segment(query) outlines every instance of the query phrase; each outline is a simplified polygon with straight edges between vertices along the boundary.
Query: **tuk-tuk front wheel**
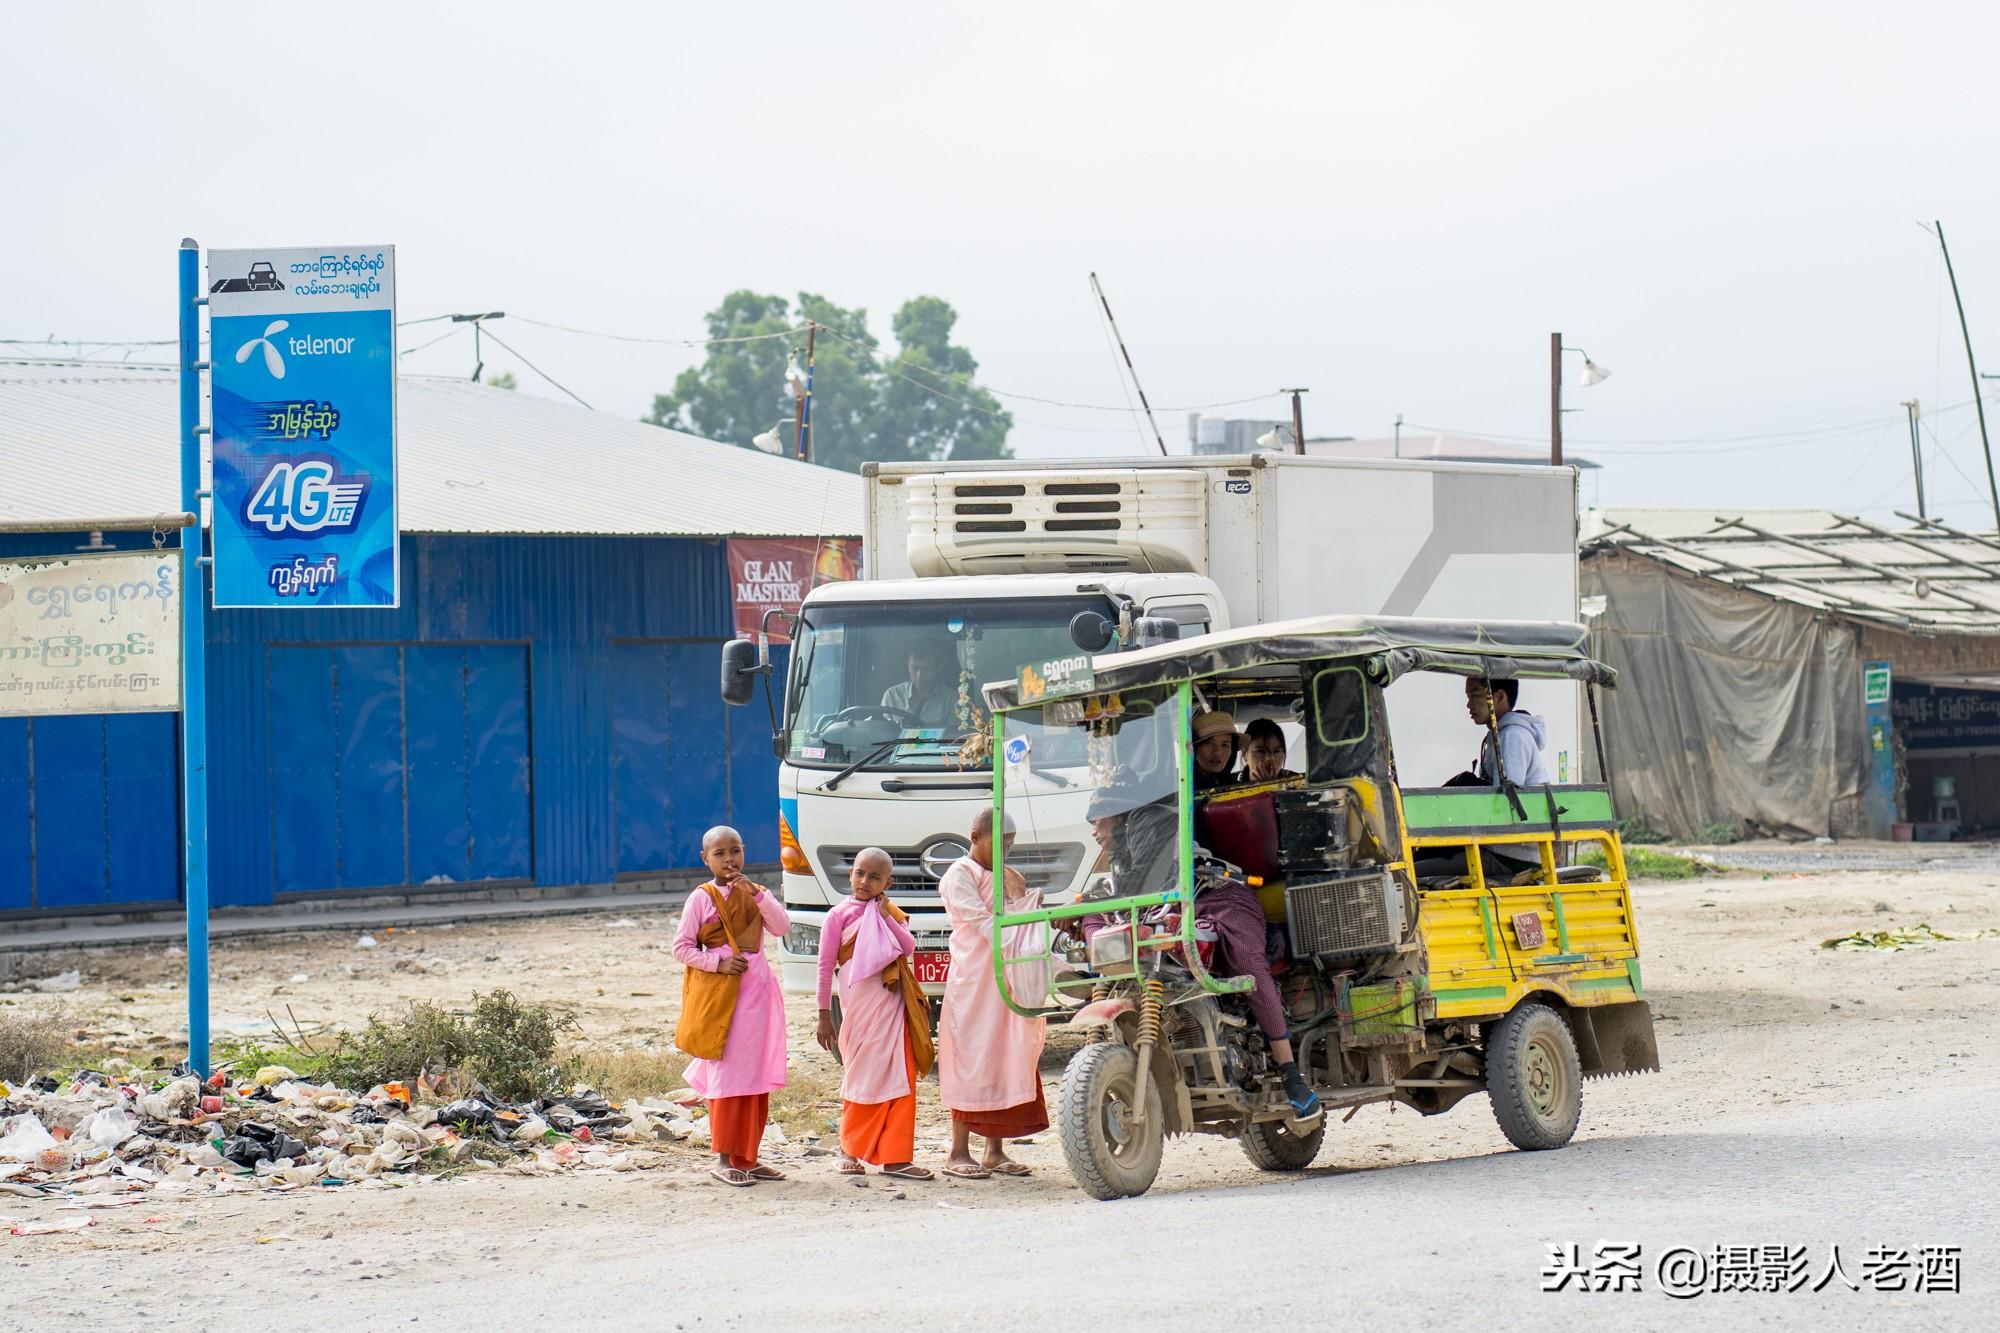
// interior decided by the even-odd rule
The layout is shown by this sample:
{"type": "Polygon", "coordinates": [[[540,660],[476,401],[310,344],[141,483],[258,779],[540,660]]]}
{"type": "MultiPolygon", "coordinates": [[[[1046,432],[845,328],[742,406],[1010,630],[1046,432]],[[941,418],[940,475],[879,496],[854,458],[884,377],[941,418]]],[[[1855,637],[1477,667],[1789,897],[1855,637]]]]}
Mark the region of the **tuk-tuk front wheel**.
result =
{"type": "Polygon", "coordinates": [[[1252,1123],[1244,1129],[1239,1140],[1247,1157],[1259,1169],[1270,1172],[1290,1172],[1303,1170],[1313,1162],[1322,1144],[1326,1123],[1325,1114],[1317,1114],[1310,1128],[1305,1130],[1295,1121],[1268,1121],[1252,1123]]]}
{"type": "Polygon", "coordinates": [[[1569,1026],[1554,1010],[1542,1004],[1522,1004],[1486,1030],[1485,1057],[1488,1085],[1495,1117],[1508,1140],[1519,1150],[1559,1149],[1570,1141],[1578,1125],[1581,1107],[1581,1066],[1569,1026]]]}
{"type": "Polygon", "coordinates": [[[1085,1047],[1069,1061],[1059,1096],[1058,1126],[1066,1160],[1074,1179],[1087,1195],[1102,1200],[1141,1195],[1152,1186],[1161,1162],[1164,1142],[1164,1115],[1159,1089],[1151,1079],[1147,1083],[1143,1117],[1137,1114],[1137,1057],[1131,1048],[1116,1042],[1099,1042],[1085,1047]]]}

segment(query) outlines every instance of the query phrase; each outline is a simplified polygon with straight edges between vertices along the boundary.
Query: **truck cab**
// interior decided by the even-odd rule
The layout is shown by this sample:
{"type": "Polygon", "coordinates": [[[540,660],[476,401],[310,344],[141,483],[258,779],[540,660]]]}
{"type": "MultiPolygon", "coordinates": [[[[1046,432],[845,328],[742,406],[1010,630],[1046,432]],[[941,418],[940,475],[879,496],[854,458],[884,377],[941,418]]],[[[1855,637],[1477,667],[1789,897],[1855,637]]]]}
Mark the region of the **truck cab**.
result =
{"type": "MultiPolygon", "coordinates": [[[[982,683],[1015,674],[1022,664],[1077,656],[1072,624],[1080,615],[1128,625],[1143,617],[1171,620],[1189,636],[1228,627],[1226,609],[1213,581],[1191,572],[1097,576],[1005,574],[832,584],[814,591],[801,607],[780,708],[782,895],[794,926],[778,951],[785,988],[808,993],[817,985],[820,922],[845,892],[854,857],[864,846],[881,846],[895,863],[890,899],[909,913],[919,946],[918,977],[932,991],[942,991],[948,928],[936,892],[937,879],[966,849],[973,814],[992,800],[982,683]]],[[[1092,868],[1096,853],[1084,814],[1083,753],[1031,757],[1032,780],[1046,786],[1064,815],[1033,841],[1017,844],[1009,860],[1052,902],[1070,901],[1092,868]],[[1072,803],[1059,796],[1069,786],[1078,792],[1072,803]]]]}

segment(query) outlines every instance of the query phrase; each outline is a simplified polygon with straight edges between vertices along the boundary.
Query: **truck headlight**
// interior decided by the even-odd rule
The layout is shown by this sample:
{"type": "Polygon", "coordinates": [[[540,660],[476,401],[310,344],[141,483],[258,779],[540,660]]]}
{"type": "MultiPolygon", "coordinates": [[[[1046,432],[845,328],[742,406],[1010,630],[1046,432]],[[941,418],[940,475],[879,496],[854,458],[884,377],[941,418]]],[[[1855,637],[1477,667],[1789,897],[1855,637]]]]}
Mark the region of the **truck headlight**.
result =
{"type": "Polygon", "coordinates": [[[819,953],[821,931],[819,927],[811,925],[793,925],[785,936],[784,943],[786,952],[798,956],[815,956],[819,953]]]}

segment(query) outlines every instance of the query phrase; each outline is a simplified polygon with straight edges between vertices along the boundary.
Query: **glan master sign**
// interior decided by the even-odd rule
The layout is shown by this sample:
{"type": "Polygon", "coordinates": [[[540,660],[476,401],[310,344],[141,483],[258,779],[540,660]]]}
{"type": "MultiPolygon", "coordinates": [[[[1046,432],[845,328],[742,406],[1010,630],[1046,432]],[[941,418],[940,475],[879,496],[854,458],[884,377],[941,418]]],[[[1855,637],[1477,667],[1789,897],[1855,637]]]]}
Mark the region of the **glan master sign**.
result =
{"type": "Polygon", "coordinates": [[[78,555],[0,561],[0,717],[178,710],[180,703],[180,567],[178,551],[78,555]]]}
{"type": "Polygon", "coordinates": [[[395,607],[399,592],[395,427],[396,349],[393,246],[209,251],[212,366],[214,605],[224,607],[360,606],[395,607]]]}

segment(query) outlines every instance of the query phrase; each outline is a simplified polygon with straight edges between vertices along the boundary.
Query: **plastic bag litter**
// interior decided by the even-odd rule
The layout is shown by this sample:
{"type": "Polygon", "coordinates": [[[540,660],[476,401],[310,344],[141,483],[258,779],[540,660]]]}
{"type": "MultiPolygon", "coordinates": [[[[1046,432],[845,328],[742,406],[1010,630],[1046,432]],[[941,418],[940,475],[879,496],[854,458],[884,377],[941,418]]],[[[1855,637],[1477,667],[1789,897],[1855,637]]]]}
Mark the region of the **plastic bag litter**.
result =
{"type": "Polygon", "coordinates": [[[83,979],[79,970],[70,970],[48,977],[32,980],[26,983],[28,988],[43,993],[58,993],[72,991],[80,988],[83,979]]]}
{"type": "Polygon", "coordinates": [[[191,1119],[198,1110],[202,1084],[198,1077],[190,1076],[175,1080],[159,1091],[142,1096],[139,1101],[139,1110],[146,1118],[159,1121],[171,1121],[177,1119],[191,1119]]]}
{"type": "Polygon", "coordinates": [[[29,1113],[0,1123],[0,1160],[31,1162],[46,1151],[57,1147],[58,1143],[35,1114],[29,1113]]]}
{"type": "Polygon", "coordinates": [[[357,939],[354,947],[361,949],[373,949],[378,947],[378,942],[372,935],[364,934],[357,939]]]}
{"type": "Polygon", "coordinates": [[[113,1106],[95,1112],[79,1126],[78,1135],[87,1138],[108,1150],[115,1150],[138,1133],[138,1122],[120,1106],[113,1106]]]}
{"type": "Polygon", "coordinates": [[[512,1132],[512,1136],[516,1141],[527,1142],[543,1138],[550,1130],[549,1122],[538,1115],[530,1115],[512,1132]]]}

